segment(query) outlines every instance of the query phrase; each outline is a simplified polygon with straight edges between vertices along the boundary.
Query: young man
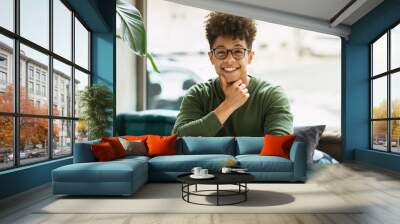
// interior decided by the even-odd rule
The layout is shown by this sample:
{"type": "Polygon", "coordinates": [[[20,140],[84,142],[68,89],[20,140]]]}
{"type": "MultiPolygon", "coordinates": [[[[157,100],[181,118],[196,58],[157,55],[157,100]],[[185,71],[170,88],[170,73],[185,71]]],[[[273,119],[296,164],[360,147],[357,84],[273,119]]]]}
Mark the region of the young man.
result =
{"type": "Polygon", "coordinates": [[[209,59],[214,66],[218,77],[196,85],[191,88],[183,99],[180,110],[173,131],[179,136],[262,136],[266,134],[277,135],[284,135],[292,133],[293,125],[293,117],[290,111],[289,102],[281,88],[256,78],[248,75],[247,68],[254,56],[252,45],[256,32],[255,20],[216,12],[212,12],[208,15],[206,23],[206,35],[210,45],[209,59]]]}

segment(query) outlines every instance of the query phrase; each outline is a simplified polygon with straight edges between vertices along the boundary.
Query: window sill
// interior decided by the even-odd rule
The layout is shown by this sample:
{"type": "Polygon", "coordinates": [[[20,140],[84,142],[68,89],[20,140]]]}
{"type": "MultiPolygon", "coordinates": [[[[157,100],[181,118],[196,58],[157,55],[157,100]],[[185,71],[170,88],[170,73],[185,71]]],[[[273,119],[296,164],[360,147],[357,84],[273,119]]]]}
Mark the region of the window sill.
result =
{"type": "Polygon", "coordinates": [[[33,164],[21,166],[21,167],[12,168],[2,171],[0,171],[0,176],[3,175],[9,174],[11,173],[18,172],[30,169],[37,167],[43,166],[44,165],[48,165],[54,163],[56,163],[64,161],[71,159],[72,161],[73,156],[67,156],[69,157],[64,157],[62,158],[45,161],[33,164]]]}

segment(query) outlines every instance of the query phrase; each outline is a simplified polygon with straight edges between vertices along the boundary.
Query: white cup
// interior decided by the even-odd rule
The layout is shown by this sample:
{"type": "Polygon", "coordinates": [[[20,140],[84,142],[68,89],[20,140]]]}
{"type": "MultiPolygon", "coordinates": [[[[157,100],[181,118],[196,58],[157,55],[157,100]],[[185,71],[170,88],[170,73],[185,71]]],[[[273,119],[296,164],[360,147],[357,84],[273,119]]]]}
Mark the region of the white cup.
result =
{"type": "Polygon", "coordinates": [[[200,176],[207,176],[208,174],[208,169],[201,169],[200,172],[200,176]]]}
{"type": "Polygon", "coordinates": [[[202,167],[196,167],[192,168],[191,172],[195,175],[199,176],[200,175],[201,175],[200,171],[202,170],[202,167]]]}
{"type": "Polygon", "coordinates": [[[222,168],[221,172],[224,173],[229,173],[233,170],[231,168],[227,167],[222,167],[222,168]]]}

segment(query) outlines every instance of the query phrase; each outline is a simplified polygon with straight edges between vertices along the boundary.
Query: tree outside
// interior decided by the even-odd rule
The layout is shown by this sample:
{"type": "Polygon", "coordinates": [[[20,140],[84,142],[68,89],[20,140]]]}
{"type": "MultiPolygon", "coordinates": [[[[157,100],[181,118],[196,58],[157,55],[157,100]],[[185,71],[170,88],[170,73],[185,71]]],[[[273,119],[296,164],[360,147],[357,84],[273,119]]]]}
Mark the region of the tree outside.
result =
{"type": "MultiPolygon", "coordinates": [[[[386,150],[387,146],[387,121],[374,121],[372,126],[373,130],[373,144],[377,149],[386,150]]],[[[400,121],[391,121],[391,139],[392,151],[400,152],[400,121]]],[[[388,118],[387,109],[387,101],[383,99],[378,106],[373,108],[373,118],[388,118]]],[[[392,110],[391,117],[396,117],[396,118],[400,117],[400,99],[393,99],[391,106],[392,110]]]]}
{"type": "MultiPolygon", "coordinates": [[[[48,157],[48,133],[49,129],[48,124],[48,119],[46,118],[20,117],[20,134],[19,138],[20,144],[20,156],[21,160],[36,157],[48,157]]],[[[2,167],[1,163],[12,163],[14,157],[13,154],[13,116],[0,116],[0,122],[1,126],[0,133],[0,170],[2,167]]],[[[29,114],[47,114],[48,104],[36,105],[31,101],[25,88],[21,86],[20,91],[20,104],[21,108],[24,108],[24,113],[29,114]]],[[[0,94],[0,107],[2,111],[8,112],[12,112],[14,104],[13,101],[13,93],[14,89],[12,83],[6,87],[6,92],[0,94]]],[[[60,132],[60,128],[55,124],[53,127],[53,139],[58,139],[60,132]]],[[[54,114],[59,114],[57,107],[54,114]]],[[[31,161],[26,161],[26,163],[33,162],[31,161]]]]}

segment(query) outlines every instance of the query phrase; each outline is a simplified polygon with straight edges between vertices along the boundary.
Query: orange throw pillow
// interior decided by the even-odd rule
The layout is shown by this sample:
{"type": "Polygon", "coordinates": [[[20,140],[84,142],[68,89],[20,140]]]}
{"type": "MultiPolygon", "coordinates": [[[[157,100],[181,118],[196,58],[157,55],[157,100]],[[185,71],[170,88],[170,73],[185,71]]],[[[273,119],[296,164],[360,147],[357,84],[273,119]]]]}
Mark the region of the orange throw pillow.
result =
{"type": "Polygon", "coordinates": [[[101,162],[103,161],[107,161],[112,160],[117,158],[117,157],[113,148],[111,144],[107,142],[103,142],[103,143],[96,144],[92,144],[91,147],[91,149],[96,159],[96,160],[101,162]]]}
{"type": "Polygon", "coordinates": [[[148,149],[148,156],[155,157],[153,156],[170,155],[175,155],[176,153],[176,143],[177,135],[168,136],[150,135],[149,135],[146,140],[148,149]]]}
{"type": "Polygon", "coordinates": [[[290,159],[290,149],[296,137],[295,135],[276,136],[268,134],[264,136],[264,144],[262,149],[260,153],[260,155],[265,156],[278,156],[283,157],[287,159],[290,159]]]}
{"type": "Polygon", "coordinates": [[[140,136],[124,136],[122,137],[129,141],[135,141],[137,140],[146,141],[146,140],[148,136],[149,135],[144,135],[140,136]]]}
{"type": "Polygon", "coordinates": [[[123,146],[120,142],[118,138],[116,137],[103,137],[101,140],[101,142],[107,142],[111,145],[114,150],[117,157],[118,158],[125,157],[126,155],[126,151],[123,146]]]}

